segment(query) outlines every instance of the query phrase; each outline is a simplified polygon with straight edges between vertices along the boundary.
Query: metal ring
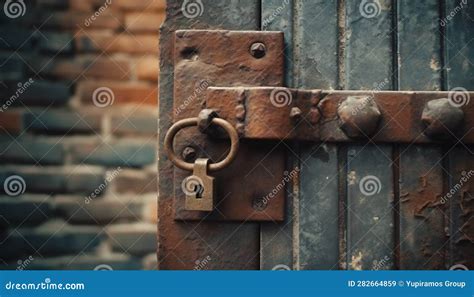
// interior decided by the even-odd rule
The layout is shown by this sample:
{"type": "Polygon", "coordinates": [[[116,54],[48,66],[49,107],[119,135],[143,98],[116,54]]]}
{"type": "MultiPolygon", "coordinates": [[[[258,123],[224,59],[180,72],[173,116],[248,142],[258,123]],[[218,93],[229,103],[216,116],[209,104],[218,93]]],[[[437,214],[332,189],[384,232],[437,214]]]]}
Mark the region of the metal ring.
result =
{"type": "MultiPolygon", "coordinates": [[[[192,171],[195,164],[186,162],[178,157],[173,150],[173,140],[178,131],[184,128],[198,125],[199,118],[187,118],[179,121],[172,125],[165,136],[164,143],[165,150],[170,160],[174,165],[183,170],[192,171]]],[[[211,122],[213,124],[221,126],[229,135],[231,143],[230,150],[227,156],[222,161],[215,163],[211,163],[209,166],[209,171],[214,172],[222,169],[230,164],[235,159],[239,145],[239,139],[237,131],[230,123],[223,119],[219,118],[213,118],[211,122]]]]}

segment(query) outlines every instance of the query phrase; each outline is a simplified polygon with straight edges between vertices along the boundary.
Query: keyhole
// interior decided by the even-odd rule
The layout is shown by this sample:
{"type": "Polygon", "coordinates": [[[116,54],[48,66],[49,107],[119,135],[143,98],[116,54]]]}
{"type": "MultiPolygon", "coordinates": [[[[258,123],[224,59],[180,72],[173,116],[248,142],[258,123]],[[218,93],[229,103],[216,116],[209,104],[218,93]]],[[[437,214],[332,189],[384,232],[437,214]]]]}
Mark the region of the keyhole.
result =
{"type": "Polygon", "coordinates": [[[197,199],[201,199],[202,197],[202,193],[203,195],[204,187],[200,184],[198,184],[194,186],[194,192],[196,193],[196,197],[197,199]]]}

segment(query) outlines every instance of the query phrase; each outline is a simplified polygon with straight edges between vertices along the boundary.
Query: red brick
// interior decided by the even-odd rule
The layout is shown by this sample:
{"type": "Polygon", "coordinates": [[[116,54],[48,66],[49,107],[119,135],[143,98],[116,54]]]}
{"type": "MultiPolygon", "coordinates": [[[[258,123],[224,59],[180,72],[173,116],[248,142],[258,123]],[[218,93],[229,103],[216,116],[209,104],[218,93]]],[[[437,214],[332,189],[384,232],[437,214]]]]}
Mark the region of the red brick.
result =
{"type": "Polygon", "coordinates": [[[112,134],[119,136],[131,136],[140,135],[144,136],[149,135],[157,135],[158,115],[157,108],[153,108],[152,112],[140,112],[145,108],[140,108],[129,114],[121,114],[112,116],[111,124],[112,134]]]}
{"type": "Polygon", "coordinates": [[[78,88],[81,100],[85,104],[94,104],[93,95],[95,90],[102,87],[109,88],[113,93],[113,105],[129,104],[144,105],[150,105],[157,106],[157,87],[151,84],[132,82],[125,83],[109,82],[97,82],[83,82],[79,83],[78,88]]]}
{"type": "Polygon", "coordinates": [[[161,25],[165,18],[165,13],[130,13],[125,15],[125,26],[126,30],[133,32],[158,32],[161,25]]]}
{"type": "Polygon", "coordinates": [[[148,53],[158,54],[158,34],[140,34],[132,35],[128,33],[123,33],[116,35],[109,32],[104,32],[82,31],[77,34],[75,38],[75,45],[77,50],[81,52],[101,52],[103,51],[111,53],[116,53],[118,52],[134,54],[144,54],[148,53]]]}
{"type": "Polygon", "coordinates": [[[158,81],[159,69],[159,61],[158,57],[150,57],[152,56],[148,57],[140,58],[136,63],[135,68],[136,74],[138,79],[156,82],[158,81]]]}
{"type": "MultiPolygon", "coordinates": [[[[4,112],[0,112],[0,133],[18,134],[21,132],[22,128],[22,113],[19,111],[2,111],[4,112]]],[[[0,108],[4,109],[0,105],[0,108]]]]}
{"type": "Polygon", "coordinates": [[[112,181],[112,184],[116,192],[123,194],[138,194],[142,195],[148,193],[157,193],[157,178],[156,173],[146,172],[134,170],[123,170],[117,178],[112,181]]]}
{"type": "Polygon", "coordinates": [[[121,15],[117,12],[112,13],[106,9],[102,14],[98,11],[90,12],[79,12],[75,11],[61,12],[57,12],[52,14],[52,18],[49,14],[45,20],[44,26],[49,28],[62,29],[67,29],[88,28],[113,29],[118,29],[122,24],[121,15]]]}
{"type": "Polygon", "coordinates": [[[164,10],[166,7],[166,0],[132,0],[134,1],[126,0],[115,0],[113,5],[121,9],[128,10],[164,10]]]}

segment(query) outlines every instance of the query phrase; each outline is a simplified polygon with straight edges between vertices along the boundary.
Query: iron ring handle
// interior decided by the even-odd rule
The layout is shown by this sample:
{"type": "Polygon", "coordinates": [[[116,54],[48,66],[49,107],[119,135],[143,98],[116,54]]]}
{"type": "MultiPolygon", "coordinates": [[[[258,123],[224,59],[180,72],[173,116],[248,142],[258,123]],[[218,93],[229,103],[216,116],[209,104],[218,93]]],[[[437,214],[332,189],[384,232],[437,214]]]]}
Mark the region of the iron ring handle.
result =
{"type": "MultiPolygon", "coordinates": [[[[184,128],[198,125],[199,118],[189,118],[181,120],[172,125],[165,135],[164,144],[166,153],[171,162],[178,168],[188,171],[193,171],[194,165],[195,164],[186,162],[178,157],[173,150],[173,141],[175,136],[180,130],[184,128]]],[[[213,118],[211,123],[222,127],[228,134],[230,138],[231,144],[230,150],[227,156],[222,161],[215,163],[211,163],[209,166],[209,171],[212,172],[218,171],[226,167],[235,159],[239,145],[239,140],[238,133],[234,127],[226,120],[219,118],[213,118]]]]}

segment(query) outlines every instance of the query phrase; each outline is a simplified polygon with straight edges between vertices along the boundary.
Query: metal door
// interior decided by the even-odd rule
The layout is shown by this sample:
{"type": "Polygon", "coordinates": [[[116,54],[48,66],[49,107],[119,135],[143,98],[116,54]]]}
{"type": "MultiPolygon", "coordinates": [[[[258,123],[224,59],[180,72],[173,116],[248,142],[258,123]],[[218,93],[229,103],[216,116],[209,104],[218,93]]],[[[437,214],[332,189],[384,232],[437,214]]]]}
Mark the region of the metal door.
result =
{"type": "MultiPolygon", "coordinates": [[[[457,104],[469,109],[470,90],[474,90],[474,6],[471,0],[397,0],[330,0],[194,1],[168,1],[167,19],[161,29],[159,192],[158,256],[160,269],[407,269],[425,269],[474,268],[473,217],[474,165],[473,146],[461,140],[447,143],[390,142],[376,143],[371,141],[325,142],[289,141],[257,144],[243,153],[257,164],[268,157],[266,152],[277,146],[287,175],[292,177],[285,184],[285,216],[283,221],[258,219],[240,220],[212,220],[206,215],[193,220],[176,219],[174,197],[177,188],[176,177],[185,176],[173,167],[162,147],[166,132],[174,121],[173,95],[176,91],[174,56],[175,31],[181,29],[208,29],[282,31],[284,38],[285,86],[298,89],[355,90],[393,90],[450,91],[457,104]]],[[[242,166],[240,170],[226,173],[225,180],[247,176],[252,169],[242,166]]],[[[231,53],[227,45],[203,39],[202,43],[221,51],[231,53]]],[[[279,161],[270,159],[263,165],[274,166],[266,172],[279,171],[279,161]]],[[[278,78],[265,76],[264,85],[279,86],[278,78]]],[[[405,126],[394,119],[404,118],[394,114],[392,125],[405,126]]],[[[225,183],[223,176],[216,178],[216,184],[225,183]]],[[[242,195],[249,195],[242,181],[242,195]]],[[[469,134],[474,127],[463,127],[469,134]]],[[[212,148],[202,144],[203,150],[212,148]]]]}

